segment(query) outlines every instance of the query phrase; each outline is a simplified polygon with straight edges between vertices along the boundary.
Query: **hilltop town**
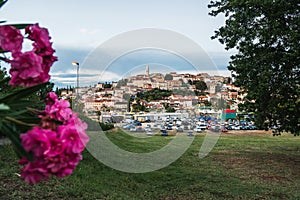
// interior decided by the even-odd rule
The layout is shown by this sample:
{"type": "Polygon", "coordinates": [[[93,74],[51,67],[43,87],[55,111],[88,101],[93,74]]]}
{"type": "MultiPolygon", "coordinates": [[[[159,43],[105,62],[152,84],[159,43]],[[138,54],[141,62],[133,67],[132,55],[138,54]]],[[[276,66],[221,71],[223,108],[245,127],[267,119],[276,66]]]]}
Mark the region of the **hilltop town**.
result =
{"type": "MultiPolygon", "coordinates": [[[[240,93],[240,88],[235,86],[232,82],[231,77],[215,76],[211,76],[207,73],[191,74],[187,73],[183,74],[179,74],[175,72],[171,72],[166,74],[158,73],[150,73],[148,64],[145,69],[145,73],[124,78],[116,82],[107,83],[99,83],[93,87],[82,87],[78,88],[78,92],[83,109],[91,118],[97,119],[101,113],[101,121],[103,116],[120,115],[139,113],[187,113],[191,114],[200,113],[215,113],[223,109],[228,108],[238,110],[238,104],[242,102],[244,95],[240,93]],[[165,92],[168,95],[160,95],[165,92]],[[147,96],[146,99],[142,97],[147,96]]],[[[60,95],[64,98],[71,98],[75,96],[74,92],[70,90],[69,91],[63,90],[60,95]]]]}

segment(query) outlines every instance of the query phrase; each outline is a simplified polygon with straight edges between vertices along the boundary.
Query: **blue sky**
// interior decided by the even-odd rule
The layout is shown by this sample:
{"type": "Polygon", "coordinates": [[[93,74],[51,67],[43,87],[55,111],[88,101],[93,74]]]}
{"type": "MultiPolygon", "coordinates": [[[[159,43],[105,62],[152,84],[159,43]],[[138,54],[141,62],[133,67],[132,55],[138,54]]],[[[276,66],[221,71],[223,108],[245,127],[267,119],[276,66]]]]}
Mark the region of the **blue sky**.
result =
{"type": "MultiPolygon", "coordinates": [[[[219,70],[220,74],[228,75],[229,73],[225,71],[230,57],[230,52],[225,51],[223,46],[216,40],[210,39],[216,29],[224,24],[224,17],[212,17],[208,15],[209,10],[207,6],[210,0],[191,0],[187,1],[179,0],[153,0],[149,1],[141,0],[112,0],[108,1],[100,0],[88,0],[84,1],[68,0],[26,0],[9,0],[7,4],[2,8],[0,15],[1,20],[6,20],[10,23],[34,23],[38,22],[42,26],[48,28],[52,39],[53,45],[56,51],[59,61],[55,63],[51,70],[52,80],[59,86],[74,84],[76,73],[75,68],[71,64],[72,60],[80,63],[81,81],[82,84],[92,84],[95,79],[88,78],[84,80],[84,77],[90,77],[91,73],[95,74],[97,70],[103,70],[98,68],[91,70],[85,63],[98,47],[109,40],[119,35],[129,31],[150,28],[169,30],[180,34],[188,38],[193,41],[201,47],[213,61],[219,70]]],[[[185,60],[167,51],[155,50],[142,50],[138,51],[133,51],[125,55],[120,55],[118,59],[114,60],[114,66],[106,67],[106,72],[105,76],[98,77],[99,81],[109,81],[121,78],[125,72],[133,71],[139,68],[143,70],[146,63],[150,63],[150,67],[160,69],[158,66],[166,66],[165,70],[177,71],[179,72],[190,71],[190,67],[185,60]]]]}

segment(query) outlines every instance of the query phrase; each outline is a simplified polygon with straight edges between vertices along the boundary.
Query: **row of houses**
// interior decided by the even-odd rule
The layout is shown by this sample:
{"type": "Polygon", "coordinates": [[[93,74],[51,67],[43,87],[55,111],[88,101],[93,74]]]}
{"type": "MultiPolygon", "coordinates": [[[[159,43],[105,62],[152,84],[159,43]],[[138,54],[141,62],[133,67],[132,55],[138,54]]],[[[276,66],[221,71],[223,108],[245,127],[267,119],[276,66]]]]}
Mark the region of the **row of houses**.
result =
{"type": "MultiPolygon", "coordinates": [[[[100,110],[104,112],[112,112],[116,113],[127,112],[132,107],[128,101],[128,97],[134,96],[139,92],[147,91],[156,88],[171,90],[183,91],[184,94],[189,90],[191,95],[172,95],[167,98],[160,100],[147,101],[143,100],[140,103],[146,108],[150,110],[160,110],[163,112],[166,104],[176,110],[193,110],[197,104],[203,104],[209,102],[217,102],[221,99],[230,103],[231,108],[237,108],[238,103],[242,101],[243,97],[239,88],[230,83],[226,83],[229,77],[215,76],[209,76],[208,74],[204,73],[196,75],[190,74],[178,74],[175,72],[171,72],[172,79],[165,79],[165,75],[158,73],[138,75],[126,78],[123,84],[118,84],[118,82],[112,82],[110,87],[105,87],[105,83],[100,83],[93,87],[84,87],[77,89],[80,95],[80,99],[86,111],[95,110],[100,110]],[[205,91],[209,94],[200,96],[193,95],[193,92],[196,86],[188,84],[191,81],[200,81],[200,80],[205,82],[209,88],[205,91]]],[[[66,98],[74,93],[67,93],[63,91],[61,95],[66,98]]]]}

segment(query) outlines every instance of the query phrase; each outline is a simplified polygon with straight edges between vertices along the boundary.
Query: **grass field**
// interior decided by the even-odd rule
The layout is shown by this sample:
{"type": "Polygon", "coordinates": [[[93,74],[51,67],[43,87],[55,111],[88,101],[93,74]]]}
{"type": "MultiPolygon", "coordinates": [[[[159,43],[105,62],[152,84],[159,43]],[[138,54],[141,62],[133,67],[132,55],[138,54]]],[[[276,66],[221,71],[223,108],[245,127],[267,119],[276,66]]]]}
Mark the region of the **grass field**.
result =
{"type": "MultiPolygon", "coordinates": [[[[15,174],[19,172],[18,160],[9,145],[0,146],[0,199],[300,199],[300,137],[295,137],[289,134],[285,134],[276,138],[269,134],[244,133],[243,134],[222,134],[217,144],[211,153],[203,159],[199,159],[198,153],[205,135],[197,135],[190,147],[181,158],[167,167],[157,171],[139,174],[124,173],[110,168],[98,161],[86,151],[83,153],[84,158],[71,176],[62,179],[52,178],[50,181],[35,185],[28,185],[15,174]]],[[[160,148],[172,140],[172,136],[167,137],[157,136],[149,138],[138,138],[130,136],[119,131],[107,133],[108,137],[121,148],[134,152],[149,152],[160,148]]]]}

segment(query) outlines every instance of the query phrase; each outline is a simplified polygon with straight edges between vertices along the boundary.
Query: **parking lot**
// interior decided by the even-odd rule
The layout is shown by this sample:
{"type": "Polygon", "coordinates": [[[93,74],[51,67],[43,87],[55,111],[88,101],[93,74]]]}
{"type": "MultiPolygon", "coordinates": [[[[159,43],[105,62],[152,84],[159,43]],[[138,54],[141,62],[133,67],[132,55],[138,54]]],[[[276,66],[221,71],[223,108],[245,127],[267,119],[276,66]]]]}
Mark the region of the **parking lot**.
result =
{"type": "Polygon", "coordinates": [[[163,120],[148,122],[140,122],[136,120],[129,121],[116,124],[116,126],[128,132],[135,133],[144,133],[147,135],[163,135],[165,136],[170,135],[174,135],[178,133],[183,133],[191,136],[196,134],[203,133],[206,131],[220,132],[251,130],[257,130],[256,125],[255,127],[254,122],[250,121],[239,120],[229,120],[226,122],[217,119],[211,120],[205,120],[200,118],[190,119],[185,118],[183,119],[171,119],[163,120]]]}

